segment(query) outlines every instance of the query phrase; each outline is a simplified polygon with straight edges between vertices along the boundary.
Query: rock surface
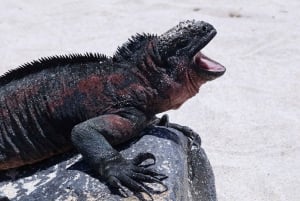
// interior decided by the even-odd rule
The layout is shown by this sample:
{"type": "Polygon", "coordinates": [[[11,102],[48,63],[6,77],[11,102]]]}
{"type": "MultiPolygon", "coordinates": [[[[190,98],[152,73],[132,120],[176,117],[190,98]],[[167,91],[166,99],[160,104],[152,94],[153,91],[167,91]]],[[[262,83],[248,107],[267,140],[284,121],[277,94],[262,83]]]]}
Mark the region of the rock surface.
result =
{"type": "MultiPolygon", "coordinates": [[[[166,192],[161,193],[155,192],[161,189],[159,185],[151,186],[154,188],[153,195],[154,200],[170,200],[183,201],[187,200],[208,201],[212,201],[216,200],[216,196],[213,172],[204,150],[200,146],[190,145],[189,141],[182,133],[175,130],[162,127],[155,127],[144,131],[145,135],[141,138],[132,143],[119,148],[124,157],[128,158],[132,158],[141,152],[151,152],[157,157],[155,168],[169,177],[163,181],[170,189],[166,192]]],[[[147,198],[144,194],[140,195],[133,195],[127,198],[120,197],[118,193],[110,190],[91,170],[81,159],[80,155],[73,153],[69,153],[32,166],[25,167],[17,170],[12,170],[1,173],[0,180],[0,191],[12,200],[19,201],[28,200],[32,201],[39,200],[73,201],[98,200],[120,201],[123,200],[130,201],[147,198]]]]}

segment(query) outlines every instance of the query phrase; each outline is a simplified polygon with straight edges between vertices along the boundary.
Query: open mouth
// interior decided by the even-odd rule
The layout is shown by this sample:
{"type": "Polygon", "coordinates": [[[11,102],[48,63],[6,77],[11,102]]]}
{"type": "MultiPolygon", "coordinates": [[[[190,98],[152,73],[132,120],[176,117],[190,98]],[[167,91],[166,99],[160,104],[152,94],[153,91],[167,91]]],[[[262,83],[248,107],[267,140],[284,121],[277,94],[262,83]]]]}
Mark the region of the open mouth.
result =
{"type": "Polygon", "coordinates": [[[213,39],[216,34],[216,31],[212,31],[209,35],[208,33],[208,37],[206,37],[204,42],[200,40],[200,44],[202,44],[198,49],[198,51],[193,58],[193,62],[196,67],[196,69],[199,73],[207,75],[211,77],[211,78],[215,78],[220,76],[224,74],[226,70],[224,66],[206,56],[202,53],[201,54],[201,49],[202,49],[213,39]]]}

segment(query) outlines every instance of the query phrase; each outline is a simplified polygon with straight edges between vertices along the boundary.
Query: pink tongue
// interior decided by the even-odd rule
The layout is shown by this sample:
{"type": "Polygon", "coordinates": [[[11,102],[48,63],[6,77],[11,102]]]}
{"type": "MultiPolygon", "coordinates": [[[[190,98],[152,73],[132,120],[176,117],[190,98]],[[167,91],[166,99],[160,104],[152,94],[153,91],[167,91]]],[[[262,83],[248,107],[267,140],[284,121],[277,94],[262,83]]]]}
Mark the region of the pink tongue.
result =
{"type": "Polygon", "coordinates": [[[221,72],[225,70],[224,66],[223,66],[215,61],[209,58],[203,54],[199,52],[196,56],[196,57],[195,61],[198,66],[199,67],[205,70],[215,72],[221,72]]]}

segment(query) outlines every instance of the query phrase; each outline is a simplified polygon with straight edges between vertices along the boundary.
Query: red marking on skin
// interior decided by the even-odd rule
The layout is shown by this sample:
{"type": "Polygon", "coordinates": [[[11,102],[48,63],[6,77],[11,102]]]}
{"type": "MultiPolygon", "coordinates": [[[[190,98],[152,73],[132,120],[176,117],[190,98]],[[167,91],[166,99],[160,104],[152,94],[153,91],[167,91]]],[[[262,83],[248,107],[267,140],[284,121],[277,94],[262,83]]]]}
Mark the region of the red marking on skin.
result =
{"type": "Polygon", "coordinates": [[[100,124],[104,126],[102,127],[110,133],[110,134],[111,135],[107,136],[110,143],[114,145],[119,144],[126,141],[130,138],[131,138],[134,133],[132,133],[133,131],[133,125],[131,121],[118,115],[105,115],[101,120],[100,124]]]}
{"type": "Polygon", "coordinates": [[[135,84],[131,84],[130,87],[132,90],[137,91],[144,91],[145,89],[145,87],[138,83],[133,83],[135,84]]]}
{"type": "Polygon", "coordinates": [[[191,68],[186,72],[185,77],[187,78],[185,78],[187,82],[186,85],[187,90],[190,92],[191,96],[192,96],[196,95],[199,91],[200,87],[208,81],[201,76],[200,77],[196,71],[191,68]]]}
{"type": "Polygon", "coordinates": [[[152,89],[153,88],[143,86],[139,83],[132,83],[127,87],[116,91],[117,95],[123,98],[125,98],[125,103],[132,102],[135,104],[139,105],[139,107],[142,107],[146,109],[147,107],[151,108],[150,104],[157,94],[157,91],[152,89]]]}
{"type": "Polygon", "coordinates": [[[190,98],[197,94],[199,91],[200,86],[206,82],[206,81],[203,77],[199,76],[195,70],[186,63],[182,63],[176,67],[180,69],[180,73],[178,75],[177,79],[175,80],[167,76],[166,77],[162,77],[162,81],[167,87],[163,90],[164,95],[168,97],[162,100],[157,101],[157,102],[154,107],[158,107],[160,109],[157,111],[162,112],[171,109],[175,109],[179,108],[182,104],[190,98]]]}
{"type": "Polygon", "coordinates": [[[0,111],[0,119],[3,121],[4,118],[8,117],[8,110],[5,108],[1,108],[0,111]]]}
{"type": "Polygon", "coordinates": [[[95,113],[99,110],[99,106],[98,108],[92,108],[95,103],[95,98],[101,99],[105,100],[100,96],[103,90],[103,84],[101,78],[98,77],[94,75],[85,78],[78,82],[76,86],[70,87],[65,84],[64,80],[60,80],[61,86],[59,90],[54,90],[50,95],[49,93],[48,107],[49,108],[51,113],[55,113],[57,109],[59,107],[64,105],[66,100],[71,97],[75,97],[75,93],[83,93],[86,99],[80,101],[82,101],[83,102],[79,102],[75,100],[74,99],[74,104],[77,104],[82,106],[89,110],[93,114],[86,114],[89,115],[94,116],[94,112],[95,113]]]}
{"type": "Polygon", "coordinates": [[[65,84],[64,79],[63,79],[60,81],[61,85],[62,85],[60,90],[55,90],[50,94],[49,95],[48,106],[51,112],[55,112],[56,108],[63,105],[66,98],[67,97],[71,97],[74,92],[75,89],[68,87],[65,84]]]}
{"type": "Polygon", "coordinates": [[[48,102],[48,106],[51,111],[51,112],[55,112],[56,108],[63,105],[66,97],[68,97],[72,95],[74,91],[73,89],[67,89],[62,92],[63,91],[58,91],[54,93],[53,92],[50,96],[49,95],[50,99],[48,102]]]}
{"type": "Polygon", "coordinates": [[[120,74],[111,74],[113,75],[109,75],[107,78],[108,82],[110,82],[112,84],[117,85],[121,83],[125,80],[124,75],[120,74]]]}
{"type": "Polygon", "coordinates": [[[111,102],[110,97],[104,94],[105,86],[108,83],[107,78],[109,77],[101,77],[93,75],[87,77],[79,82],[78,83],[76,88],[78,89],[78,92],[83,94],[85,98],[85,99],[80,100],[83,102],[78,103],[81,107],[85,108],[87,117],[93,117],[105,111],[109,111],[111,102]]]}
{"type": "Polygon", "coordinates": [[[125,78],[124,75],[120,74],[115,74],[108,77],[108,82],[113,85],[114,85],[115,89],[115,92],[121,99],[125,97],[130,97],[134,99],[135,99],[134,95],[136,94],[140,94],[145,93],[142,91],[145,91],[145,87],[140,83],[132,82],[129,81],[125,82],[125,78]]]}
{"type": "Polygon", "coordinates": [[[207,81],[200,76],[198,76],[196,72],[190,68],[186,71],[185,71],[183,80],[182,81],[181,86],[175,90],[175,95],[174,93],[173,98],[170,98],[171,105],[173,105],[172,109],[177,109],[186,101],[197,94],[198,93],[201,86],[202,85],[207,81]]]}
{"type": "Polygon", "coordinates": [[[78,87],[79,91],[88,95],[90,94],[101,93],[103,89],[103,81],[100,77],[93,75],[92,75],[83,80],[78,83],[78,87]]]}

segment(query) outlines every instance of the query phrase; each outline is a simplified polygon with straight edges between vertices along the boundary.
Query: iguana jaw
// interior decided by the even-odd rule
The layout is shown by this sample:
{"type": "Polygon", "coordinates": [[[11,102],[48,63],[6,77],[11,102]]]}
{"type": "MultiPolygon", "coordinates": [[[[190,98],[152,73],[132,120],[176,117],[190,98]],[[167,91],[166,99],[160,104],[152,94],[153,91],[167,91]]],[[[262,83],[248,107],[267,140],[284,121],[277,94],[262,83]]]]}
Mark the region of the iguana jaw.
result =
{"type": "Polygon", "coordinates": [[[210,24],[203,21],[187,20],[188,21],[181,22],[177,25],[158,37],[158,43],[157,47],[161,58],[167,69],[176,69],[180,71],[182,68],[194,70],[198,76],[202,79],[206,81],[212,80],[222,75],[225,71],[225,67],[211,59],[205,56],[200,52],[215,36],[217,32],[215,28],[210,24]],[[183,68],[184,62],[188,65],[183,68]]]}
{"type": "Polygon", "coordinates": [[[203,76],[208,80],[212,80],[224,74],[226,70],[224,66],[204,55],[201,51],[215,36],[217,32],[215,31],[217,30],[213,29],[204,37],[199,38],[195,38],[195,40],[199,39],[198,40],[193,46],[189,52],[189,55],[193,55],[192,61],[192,65],[195,70],[198,74],[203,76]]]}
{"type": "Polygon", "coordinates": [[[207,80],[212,80],[223,75],[224,74],[226,70],[224,66],[206,56],[202,53],[200,51],[194,56],[193,61],[193,67],[198,74],[206,77],[207,80]]]}

